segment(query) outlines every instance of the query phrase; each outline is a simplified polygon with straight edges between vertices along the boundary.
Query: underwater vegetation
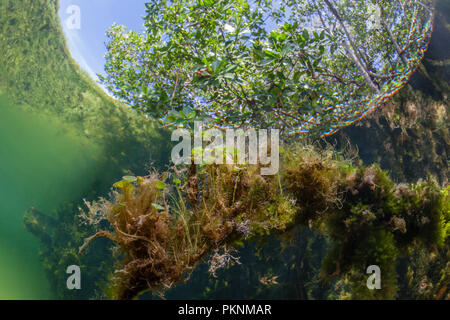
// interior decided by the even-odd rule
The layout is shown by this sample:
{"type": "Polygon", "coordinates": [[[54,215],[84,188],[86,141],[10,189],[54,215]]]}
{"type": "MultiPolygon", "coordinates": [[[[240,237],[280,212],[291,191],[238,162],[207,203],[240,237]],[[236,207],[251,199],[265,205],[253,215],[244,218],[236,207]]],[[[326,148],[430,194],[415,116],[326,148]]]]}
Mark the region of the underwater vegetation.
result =
{"type": "MultiPolygon", "coordinates": [[[[80,242],[86,236],[74,221],[81,198],[95,198],[107,192],[111,184],[131,169],[137,174],[144,174],[149,163],[159,166],[167,162],[167,152],[163,149],[167,139],[163,130],[157,131],[154,125],[126,106],[109,97],[95,82],[88,77],[72,59],[66,45],[58,15],[58,1],[37,0],[29,1],[1,0],[0,5],[0,108],[1,144],[0,149],[1,177],[10,181],[1,188],[0,224],[2,228],[1,287],[1,298],[88,298],[94,294],[91,286],[87,285],[79,292],[71,292],[63,289],[66,277],[64,263],[70,260],[83,267],[97,265],[97,260],[85,256],[80,260],[66,257],[72,257],[67,246],[78,237],[80,242]],[[50,235],[52,241],[41,243],[39,256],[48,279],[42,270],[38,256],[39,241],[28,234],[22,225],[23,212],[32,205],[52,217],[56,222],[44,228],[50,235]],[[70,212],[68,203],[72,203],[76,211],[70,212]],[[49,291],[48,281],[54,290],[49,291]]],[[[87,268],[86,275],[91,271],[93,284],[98,280],[98,271],[87,268]]],[[[96,251],[101,258],[103,246],[96,251]]]]}
{"type": "Polygon", "coordinates": [[[231,248],[242,241],[273,233],[281,233],[299,224],[329,236],[333,244],[322,263],[321,278],[324,283],[338,277],[346,277],[350,281],[352,298],[394,298],[396,293],[396,260],[411,248],[422,247],[433,250],[443,246],[448,236],[450,218],[448,189],[441,189],[433,178],[410,185],[395,185],[378,166],[354,167],[350,162],[338,158],[329,151],[319,151],[309,147],[299,147],[284,153],[282,171],[279,176],[259,176],[258,166],[237,167],[221,165],[207,165],[202,168],[192,165],[183,173],[178,170],[161,175],[153,174],[147,177],[127,177],[114,185],[116,189],[110,198],[87,204],[89,211],[81,215],[93,225],[105,220],[109,221],[109,228],[103,229],[87,239],[80,251],[84,250],[94,238],[105,237],[113,241],[119,253],[116,270],[111,280],[110,297],[116,299],[133,299],[148,288],[160,296],[178,282],[187,281],[192,270],[209,254],[214,253],[210,262],[210,272],[214,275],[218,268],[238,261],[231,248]],[[373,291],[362,288],[366,267],[372,264],[379,265],[383,271],[383,289],[373,291]],[[170,176],[174,179],[170,185],[165,183],[170,176]]]}
{"type": "MultiPolygon", "coordinates": [[[[101,275],[111,272],[114,261],[108,249],[108,243],[100,241],[93,243],[90,251],[81,256],[78,253],[79,244],[96,230],[92,226],[83,224],[79,216],[79,207],[83,205],[82,201],[64,202],[56,211],[46,214],[33,207],[29,208],[25,213],[23,219],[24,228],[41,242],[39,257],[43,266],[53,294],[57,299],[82,299],[95,298],[100,299],[104,296],[103,291],[106,286],[106,278],[101,275]],[[66,284],[67,276],[66,270],[69,265],[79,265],[83,274],[82,286],[80,290],[67,290],[66,284]]],[[[98,194],[92,191],[90,196],[98,194]]]]}
{"type": "Polygon", "coordinates": [[[103,199],[94,204],[88,204],[89,210],[88,220],[96,222],[99,214],[108,220],[113,228],[112,232],[100,231],[86,242],[80,251],[94,238],[98,236],[107,237],[116,243],[126,256],[123,268],[117,271],[115,275],[117,285],[113,289],[113,298],[130,299],[146,289],[151,287],[156,293],[165,291],[184,277],[208,254],[242,235],[246,238],[253,233],[264,234],[274,228],[283,229],[293,220],[294,212],[287,199],[277,194],[278,186],[274,181],[267,181],[254,170],[236,169],[224,166],[209,166],[197,172],[197,166],[191,165],[181,186],[181,180],[176,180],[171,194],[167,192],[165,184],[160,176],[138,177],[135,182],[126,179],[114,185],[119,191],[114,192],[111,201],[103,199]]]}

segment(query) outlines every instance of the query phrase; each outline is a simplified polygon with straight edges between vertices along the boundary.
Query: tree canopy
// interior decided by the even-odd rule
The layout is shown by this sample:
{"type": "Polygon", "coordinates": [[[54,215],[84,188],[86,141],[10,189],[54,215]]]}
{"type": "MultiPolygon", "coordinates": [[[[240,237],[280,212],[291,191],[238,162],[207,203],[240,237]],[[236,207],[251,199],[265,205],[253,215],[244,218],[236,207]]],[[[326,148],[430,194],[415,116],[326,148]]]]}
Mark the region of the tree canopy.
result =
{"type": "Polygon", "coordinates": [[[153,0],[146,3],[145,32],[130,31],[124,26],[114,25],[108,32],[106,76],[101,76],[101,80],[113,95],[151,117],[173,124],[199,117],[218,127],[245,127],[254,126],[280,128],[284,134],[298,133],[328,134],[362,117],[405,84],[422,58],[431,34],[433,13],[432,0],[374,0],[366,1],[344,0],[219,0],[181,0],[175,1],[153,0]]]}

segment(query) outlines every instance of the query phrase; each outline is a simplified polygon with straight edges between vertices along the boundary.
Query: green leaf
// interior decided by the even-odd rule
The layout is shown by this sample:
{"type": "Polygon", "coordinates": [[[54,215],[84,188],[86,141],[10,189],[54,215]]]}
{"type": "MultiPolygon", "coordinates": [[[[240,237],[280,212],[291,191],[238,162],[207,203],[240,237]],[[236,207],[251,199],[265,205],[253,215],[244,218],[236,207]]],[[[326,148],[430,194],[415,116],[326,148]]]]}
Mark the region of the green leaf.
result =
{"type": "Polygon", "coordinates": [[[306,42],[307,41],[309,40],[309,34],[307,30],[305,28],[302,33],[302,35],[306,42]]]}
{"type": "Polygon", "coordinates": [[[277,52],[267,49],[266,49],[263,51],[266,56],[273,58],[281,58],[281,55],[277,52]]]}
{"type": "Polygon", "coordinates": [[[165,208],[158,204],[154,203],[152,203],[152,205],[155,209],[160,210],[165,210],[165,208]]]}
{"type": "Polygon", "coordinates": [[[153,183],[156,188],[160,190],[162,190],[166,189],[166,184],[164,182],[160,181],[156,181],[153,183]]]}
{"type": "Polygon", "coordinates": [[[131,182],[126,180],[121,180],[123,181],[115,182],[117,183],[113,184],[113,187],[120,189],[124,192],[129,192],[133,190],[133,186],[131,182]]]}

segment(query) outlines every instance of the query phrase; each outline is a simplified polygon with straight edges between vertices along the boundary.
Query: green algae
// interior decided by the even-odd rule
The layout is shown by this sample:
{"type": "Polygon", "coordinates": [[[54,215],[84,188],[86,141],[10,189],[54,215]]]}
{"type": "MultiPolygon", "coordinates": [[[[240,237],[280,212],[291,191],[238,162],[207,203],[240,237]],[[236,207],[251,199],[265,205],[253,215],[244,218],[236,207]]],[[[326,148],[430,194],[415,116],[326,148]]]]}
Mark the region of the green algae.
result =
{"type": "Polygon", "coordinates": [[[188,281],[192,271],[208,255],[214,252],[210,265],[214,276],[218,266],[223,266],[223,261],[238,261],[229,252],[230,247],[239,246],[249,239],[285,232],[298,224],[329,237],[333,244],[322,261],[321,280],[325,283],[337,278],[349,281],[350,291],[338,298],[371,299],[394,299],[397,292],[396,261],[414,248],[434,249],[443,247],[446,241],[449,222],[448,205],[448,189],[440,187],[433,178],[410,185],[396,184],[376,164],[368,167],[355,166],[329,150],[318,150],[308,146],[291,148],[282,155],[280,176],[265,177],[258,174],[259,166],[241,166],[237,171],[230,165],[207,165],[201,168],[191,163],[180,187],[170,188],[160,180],[174,173],[168,172],[115,183],[117,189],[109,200],[101,198],[98,202],[87,203],[88,213],[82,215],[94,225],[106,220],[111,227],[107,229],[99,227],[97,233],[88,238],[80,250],[80,254],[94,238],[103,237],[110,239],[123,254],[118,260],[114,277],[111,281],[111,299],[132,299],[149,289],[160,296],[177,283],[188,281]],[[362,285],[366,268],[371,265],[376,265],[383,269],[383,286],[381,290],[372,291],[362,285]],[[225,255],[217,255],[221,249],[225,255]]]}

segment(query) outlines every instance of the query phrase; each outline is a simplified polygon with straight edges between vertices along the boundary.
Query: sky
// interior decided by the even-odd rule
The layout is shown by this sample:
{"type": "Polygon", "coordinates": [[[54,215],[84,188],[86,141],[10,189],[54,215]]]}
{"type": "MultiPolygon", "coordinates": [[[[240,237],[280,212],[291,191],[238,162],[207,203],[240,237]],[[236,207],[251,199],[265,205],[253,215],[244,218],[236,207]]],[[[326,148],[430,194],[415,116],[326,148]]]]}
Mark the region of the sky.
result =
{"type": "Polygon", "coordinates": [[[105,33],[114,22],[128,26],[129,28],[139,32],[143,30],[143,26],[145,13],[145,4],[146,0],[60,0],[60,10],[59,14],[69,49],[73,57],[80,65],[94,80],[98,80],[96,73],[104,74],[105,54],[106,50],[105,43],[107,39],[105,33]],[[80,24],[78,29],[77,20],[73,18],[77,13],[72,6],[77,6],[79,9],[80,24]]]}

